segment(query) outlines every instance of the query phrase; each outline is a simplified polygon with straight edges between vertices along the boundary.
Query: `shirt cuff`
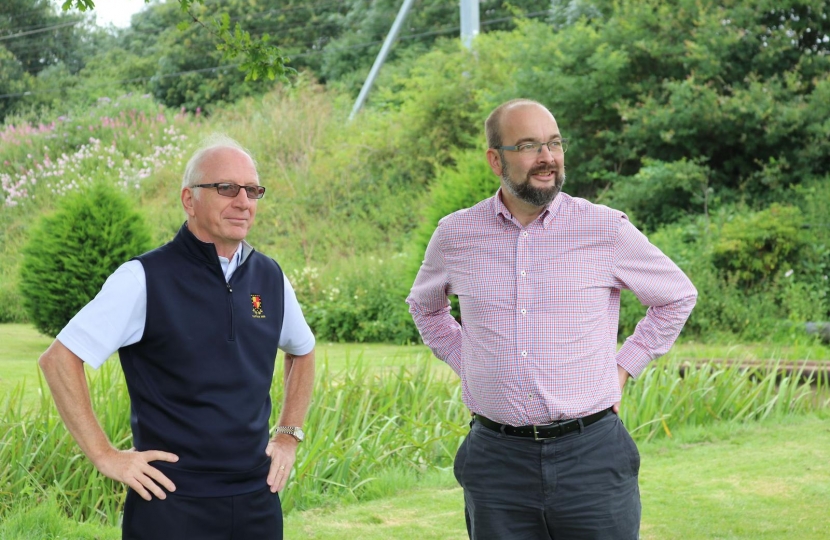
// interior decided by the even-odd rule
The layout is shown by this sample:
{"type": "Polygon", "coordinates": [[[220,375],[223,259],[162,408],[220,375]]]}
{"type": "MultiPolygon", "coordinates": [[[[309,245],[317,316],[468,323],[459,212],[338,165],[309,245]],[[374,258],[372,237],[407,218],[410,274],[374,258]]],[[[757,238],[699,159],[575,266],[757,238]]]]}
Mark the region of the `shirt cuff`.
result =
{"type": "Polygon", "coordinates": [[[632,378],[636,378],[645,368],[651,362],[652,358],[648,351],[644,349],[631,340],[627,340],[619,350],[616,356],[616,363],[628,372],[632,378]]]}

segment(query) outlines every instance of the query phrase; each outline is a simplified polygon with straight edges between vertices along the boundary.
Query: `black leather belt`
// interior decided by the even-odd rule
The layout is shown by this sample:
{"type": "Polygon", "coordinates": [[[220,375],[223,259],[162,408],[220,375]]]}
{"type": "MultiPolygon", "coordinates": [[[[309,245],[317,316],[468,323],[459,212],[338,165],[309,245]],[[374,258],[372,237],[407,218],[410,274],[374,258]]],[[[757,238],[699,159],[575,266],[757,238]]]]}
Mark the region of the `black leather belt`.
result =
{"type": "Polygon", "coordinates": [[[535,440],[540,440],[553,439],[564,435],[571,432],[579,430],[580,424],[584,427],[588,426],[598,421],[607,415],[612,410],[609,408],[581,418],[562,421],[544,425],[537,425],[521,426],[517,427],[498,423],[478,414],[474,414],[474,420],[480,423],[486,428],[511,436],[532,438],[535,440]]]}

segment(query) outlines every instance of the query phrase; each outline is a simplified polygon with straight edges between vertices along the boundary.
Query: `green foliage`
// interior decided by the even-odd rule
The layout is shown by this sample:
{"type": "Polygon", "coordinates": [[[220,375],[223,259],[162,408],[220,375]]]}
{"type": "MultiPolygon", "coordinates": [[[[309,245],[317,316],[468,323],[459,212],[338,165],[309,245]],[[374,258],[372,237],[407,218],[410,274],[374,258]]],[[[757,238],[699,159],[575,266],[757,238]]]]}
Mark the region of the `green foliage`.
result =
{"type": "Polygon", "coordinates": [[[257,40],[253,40],[249,32],[244,30],[237,22],[232,33],[230,29],[230,16],[225,12],[219,19],[214,19],[212,28],[221,41],[216,48],[224,54],[223,58],[229,62],[241,56],[242,61],[238,68],[246,73],[245,81],[255,81],[261,78],[276,79],[287,82],[287,75],[297,74],[295,69],[285,66],[287,59],[278,47],[268,45],[270,38],[269,34],[264,34],[257,40]]]}
{"type": "MultiPolygon", "coordinates": [[[[401,6],[401,2],[394,0],[346,0],[342,2],[344,9],[330,16],[339,31],[324,48],[318,73],[326,83],[335,82],[356,96],[392,25],[401,6]]],[[[459,3],[442,0],[420,0],[409,12],[403,25],[397,42],[390,52],[387,62],[394,62],[414,52],[415,57],[428,52],[441,37],[458,35],[460,23],[459,3]]],[[[517,14],[531,14],[537,17],[546,15],[550,5],[550,0],[480,0],[481,32],[510,30],[516,27],[517,14]]]]}
{"type": "Polygon", "coordinates": [[[13,512],[0,522],[0,540],[57,540],[61,539],[84,540],[117,540],[121,538],[121,529],[101,524],[88,522],[84,523],[70,519],[62,509],[61,496],[54,490],[44,489],[44,493],[23,499],[15,508],[13,512]]]}
{"type": "MultiPolygon", "coordinates": [[[[183,12],[171,3],[153,6],[135,15],[131,28],[126,31],[121,44],[129,58],[139,60],[134,64],[127,65],[137,72],[133,76],[143,76],[149,79],[143,85],[160,102],[171,108],[182,108],[192,111],[200,109],[210,112],[216,105],[235,101],[245,96],[263,92],[271,86],[269,77],[259,77],[261,73],[276,69],[273,65],[258,65],[254,67],[260,81],[247,80],[234,64],[229,61],[230,56],[243,55],[242,64],[254,61],[248,54],[266,54],[267,48],[262,40],[253,40],[240,27],[231,28],[229,17],[224,27],[222,20],[230,15],[236,18],[244,11],[244,2],[208,2],[208,4],[194,6],[190,12],[183,12]],[[217,45],[220,33],[223,41],[217,45]]],[[[261,58],[254,63],[277,61],[276,57],[271,59],[261,58]]]]}
{"type": "MultiPolygon", "coordinates": [[[[490,196],[498,185],[481,156],[484,118],[498,102],[523,95],[549,104],[570,144],[566,192],[622,209],[684,268],[702,293],[686,332],[708,338],[720,333],[802,339],[794,329],[801,320],[827,318],[827,231],[819,204],[830,196],[820,185],[830,166],[830,46],[814,35],[828,35],[827,5],[816,0],[764,2],[556,0],[550,15],[518,19],[505,3],[482,3],[482,21],[503,17],[504,28],[488,24],[471,52],[440,31],[458,7],[428,1],[412,14],[364,109],[354,122],[347,123],[352,87],[374,58],[371,35],[384,36],[399,6],[393,2],[348,2],[316,4],[295,0],[275,4],[270,0],[211,1],[191,4],[190,12],[205,21],[228,14],[228,33],[235,22],[254,39],[268,32],[297,64],[325,72],[323,57],[334,61],[322,87],[311,73],[302,74],[293,88],[272,85],[269,80],[247,81],[223,59],[209,33],[194,24],[181,33],[174,26],[187,19],[178,1],[151,5],[135,17],[131,28],[114,36],[100,56],[88,60],[77,78],[69,64],[49,65],[35,81],[62,89],[45,92],[1,134],[0,282],[8,290],[17,277],[20,247],[29,234],[23,224],[52,208],[55,198],[92,178],[109,178],[131,189],[153,219],[155,241],[164,241],[182,220],[174,190],[191,135],[217,129],[235,137],[253,150],[269,190],[249,239],[258,249],[275,257],[288,272],[319,267],[321,289],[334,286],[334,278],[349,279],[348,292],[373,291],[391,305],[401,306],[429,237],[439,217],[490,196]],[[714,248],[741,234],[732,228],[753,227],[750,216],[780,201],[799,206],[810,229],[802,229],[798,253],[778,253],[785,265],[752,285],[728,265],[754,262],[749,255],[717,255],[714,248]],[[400,251],[407,254],[394,287],[372,276],[359,283],[359,270],[400,251]],[[162,103],[209,112],[208,119],[157,109],[149,97],[136,106],[136,122],[123,107],[147,89],[162,103]],[[59,121],[24,124],[25,118],[49,118],[42,107],[57,107],[67,98],[92,107],[89,113],[70,108],[59,121]],[[103,78],[127,82],[137,94],[124,101],[103,78]],[[457,185],[456,199],[441,201],[444,185],[457,185]],[[405,36],[423,29],[436,33],[413,40],[405,36]],[[58,157],[72,166],[58,169],[58,157]]],[[[316,323],[331,339],[402,339],[397,317],[370,305],[373,294],[358,294],[366,306],[330,301],[326,295],[302,300],[309,311],[319,302],[316,323]],[[385,322],[369,328],[372,316],[385,322]]],[[[624,295],[621,333],[642,317],[643,308],[624,295]]],[[[29,77],[12,58],[2,69],[29,77]]],[[[537,9],[528,2],[517,7],[532,14],[537,9]]]]}
{"type": "Polygon", "coordinates": [[[129,198],[98,181],[89,188],[70,195],[63,199],[55,213],[43,217],[33,230],[25,248],[21,271],[21,293],[31,320],[42,333],[55,336],[76,313],[97,294],[107,277],[122,263],[151,248],[150,233],[140,214],[134,210],[129,198]]]}
{"type": "Polygon", "coordinates": [[[70,9],[74,7],[82,11],[93,9],[95,4],[93,0],[65,0],[62,4],[62,9],[66,10],[70,9]]]}
{"type": "Polygon", "coordinates": [[[306,267],[301,271],[294,271],[289,277],[304,309],[304,314],[317,339],[336,342],[377,342],[410,343],[418,340],[418,333],[408,312],[408,307],[403,300],[408,292],[401,277],[404,273],[405,261],[399,254],[387,259],[381,259],[373,256],[352,258],[347,264],[340,264],[328,271],[329,277],[325,280],[316,268],[306,267]]]}
{"type": "Polygon", "coordinates": [[[0,121],[12,114],[37,120],[44,113],[43,109],[60,105],[76,82],[73,78],[84,66],[88,58],[92,57],[104,38],[103,34],[82,25],[83,18],[76,14],[57,14],[53,3],[48,0],[6,0],[0,4],[0,96],[0,121]]]}
{"type": "MultiPolygon", "coordinates": [[[[285,66],[287,59],[278,47],[269,45],[270,36],[267,34],[254,38],[237,23],[231,32],[229,13],[223,13],[208,26],[190,11],[195,3],[206,4],[206,0],[178,0],[182,12],[188,13],[190,19],[205,28],[209,28],[213,39],[217,40],[216,48],[224,53],[224,58],[231,60],[241,57],[240,69],[246,72],[245,80],[255,80],[265,77],[272,80],[276,77],[283,79],[294,70],[285,66]]],[[[62,10],[67,10],[73,7],[78,8],[81,12],[95,8],[93,0],[65,0],[62,5],[62,10]]],[[[186,30],[188,23],[176,26],[180,30],[186,30]]]]}
{"type": "MultiPolygon", "coordinates": [[[[569,180],[567,192],[589,197],[601,196],[608,188],[627,183],[644,165],[689,160],[708,167],[709,187],[721,205],[749,196],[763,208],[790,185],[826,172],[826,145],[817,135],[827,136],[827,105],[818,101],[830,68],[827,43],[815,39],[809,47],[786,37],[795,33],[827,35],[827,3],[816,1],[792,1],[784,5],[701,2],[694,0],[632,2],[599,3],[602,13],[586,18],[558,20],[558,33],[537,22],[526,22],[516,45],[506,42],[507,58],[501,65],[508,83],[494,92],[496,103],[519,95],[536,99],[550,106],[564,134],[574,141],[568,154],[569,180]],[[531,59],[545,58],[545,70],[531,59]]],[[[698,212],[701,205],[686,194],[678,202],[672,199],[672,190],[665,190],[663,203],[688,212],[698,212]]]]}
{"type": "Polygon", "coordinates": [[[707,214],[712,197],[712,191],[708,184],[711,171],[704,165],[682,158],[677,161],[668,163],[646,158],[643,162],[643,166],[635,175],[619,180],[608,194],[608,204],[627,213],[632,220],[647,229],[654,229],[661,224],[675,222],[685,217],[692,208],[699,213],[707,214]]]}
{"type": "Polygon", "coordinates": [[[45,67],[63,63],[73,72],[77,72],[83,64],[83,57],[87,50],[84,38],[88,36],[86,31],[81,28],[82,16],[56,13],[54,4],[47,0],[4,0],[0,5],[0,32],[3,36],[2,44],[19,60],[24,70],[35,76],[45,67]]]}
{"type": "MultiPolygon", "coordinates": [[[[698,289],[698,302],[684,330],[684,336],[711,342],[736,336],[742,340],[793,344],[814,342],[815,338],[806,334],[804,322],[830,319],[830,284],[825,276],[830,275],[830,254],[825,246],[830,245],[830,228],[826,227],[824,207],[830,184],[820,179],[804,190],[803,196],[792,198],[802,206],[798,212],[791,207],[778,207],[759,212],[718,211],[709,218],[702,216],[663,227],[650,234],[650,239],[685,271],[698,289]],[[743,276],[751,281],[742,281],[738,276],[743,276]]],[[[628,336],[645,311],[633,295],[624,292],[621,299],[620,337],[628,336]]]]}
{"type": "Polygon", "coordinates": [[[23,306],[23,298],[20,293],[18,280],[4,282],[0,287],[0,323],[19,323],[28,322],[28,316],[23,306]]]}
{"type": "Polygon", "coordinates": [[[729,278],[746,287],[756,286],[774,278],[781,270],[798,264],[802,248],[805,244],[802,231],[803,217],[799,209],[795,207],[773,204],[770,208],[744,216],[737,216],[723,226],[719,239],[713,249],[713,262],[716,267],[727,274],[729,278]]]}
{"type": "Polygon", "coordinates": [[[27,89],[31,76],[25,73],[19,60],[7,49],[2,45],[0,45],[0,94],[9,95],[9,99],[0,99],[0,118],[5,118],[14,108],[15,101],[12,96],[22,96],[27,89]]]}
{"type": "Polygon", "coordinates": [[[391,160],[401,172],[401,181],[425,184],[436,175],[438,168],[452,163],[455,152],[481,146],[483,119],[477,95],[478,77],[472,77],[468,71],[469,62],[476,62],[473,53],[461,49],[455,41],[440,41],[433,50],[400,67],[400,71],[391,74],[388,86],[379,88],[374,100],[378,107],[386,112],[386,122],[400,123],[402,129],[393,131],[393,146],[387,149],[388,155],[377,156],[384,163],[391,160]],[[406,148],[407,152],[400,152],[399,148],[406,148]]]}

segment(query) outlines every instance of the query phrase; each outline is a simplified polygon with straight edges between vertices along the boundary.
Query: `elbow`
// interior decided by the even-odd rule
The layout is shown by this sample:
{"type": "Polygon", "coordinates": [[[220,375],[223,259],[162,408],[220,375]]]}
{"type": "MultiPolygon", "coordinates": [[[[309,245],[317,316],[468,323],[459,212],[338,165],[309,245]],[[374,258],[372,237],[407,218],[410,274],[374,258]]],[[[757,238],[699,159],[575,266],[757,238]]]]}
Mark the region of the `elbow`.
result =
{"type": "Polygon", "coordinates": [[[47,372],[51,370],[54,365],[54,356],[52,353],[53,348],[51,345],[45,352],[41,354],[38,360],[38,365],[43,372],[47,372]]]}
{"type": "Polygon", "coordinates": [[[83,369],[83,360],[72,352],[56,339],[42,355],[38,358],[38,365],[43,373],[48,377],[51,374],[57,373],[63,370],[64,371],[70,367],[79,366],[83,369]]]}
{"type": "Polygon", "coordinates": [[[693,309],[697,302],[698,296],[698,292],[697,290],[693,285],[688,298],[688,300],[690,308],[690,310],[693,309]]]}

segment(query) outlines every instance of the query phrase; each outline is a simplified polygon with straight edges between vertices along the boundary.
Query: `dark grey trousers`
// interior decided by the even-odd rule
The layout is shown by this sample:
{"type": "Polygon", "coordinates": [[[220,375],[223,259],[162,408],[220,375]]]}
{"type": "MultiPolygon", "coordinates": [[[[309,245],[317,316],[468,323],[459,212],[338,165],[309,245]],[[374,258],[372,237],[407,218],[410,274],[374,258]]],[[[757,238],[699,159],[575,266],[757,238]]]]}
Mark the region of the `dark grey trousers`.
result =
{"type": "Polygon", "coordinates": [[[635,444],[616,414],[610,413],[601,420],[583,429],[552,440],[541,441],[504,435],[476,423],[458,450],[454,466],[455,477],[464,490],[467,529],[471,540],[634,540],[638,538],[641,513],[638,479],[640,456],[635,444]]]}
{"type": "Polygon", "coordinates": [[[166,500],[154,499],[145,502],[133,489],[128,489],[122,526],[122,540],[283,540],[283,519],[280,498],[267,487],[258,491],[235,496],[211,498],[200,498],[180,496],[169,493],[166,500]]]}

